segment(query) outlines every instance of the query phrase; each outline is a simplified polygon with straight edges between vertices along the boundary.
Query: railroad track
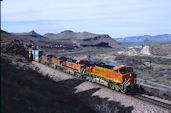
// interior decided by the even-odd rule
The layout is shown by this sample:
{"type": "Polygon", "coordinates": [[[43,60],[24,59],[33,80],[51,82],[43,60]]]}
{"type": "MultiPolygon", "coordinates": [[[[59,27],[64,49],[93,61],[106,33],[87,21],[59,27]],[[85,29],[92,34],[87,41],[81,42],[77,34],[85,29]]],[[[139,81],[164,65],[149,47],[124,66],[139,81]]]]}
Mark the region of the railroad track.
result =
{"type": "Polygon", "coordinates": [[[141,99],[139,100],[145,101],[158,106],[168,109],[170,112],[171,110],[171,104],[166,103],[153,99],[140,95],[135,95],[132,97],[136,98],[141,99]]]}
{"type": "MultiPolygon", "coordinates": [[[[132,97],[142,100],[142,101],[145,101],[149,103],[168,109],[169,111],[171,111],[171,104],[166,103],[150,98],[141,95],[134,95],[132,97]]],[[[103,87],[108,88],[109,87],[103,86],[103,85],[100,85],[103,86],[103,87]]],[[[54,68],[48,65],[45,66],[48,66],[52,68],[54,68]]],[[[57,69],[58,71],[61,71],[61,70],[57,69]]],[[[45,65],[44,63],[43,65],[45,65]]],[[[124,94],[122,93],[122,94],[124,94]]],[[[42,63],[41,63],[42,64],[42,63]]],[[[110,89],[110,88],[109,88],[110,89]]],[[[126,95],[126,94],[125,95],[126,95]]]]}

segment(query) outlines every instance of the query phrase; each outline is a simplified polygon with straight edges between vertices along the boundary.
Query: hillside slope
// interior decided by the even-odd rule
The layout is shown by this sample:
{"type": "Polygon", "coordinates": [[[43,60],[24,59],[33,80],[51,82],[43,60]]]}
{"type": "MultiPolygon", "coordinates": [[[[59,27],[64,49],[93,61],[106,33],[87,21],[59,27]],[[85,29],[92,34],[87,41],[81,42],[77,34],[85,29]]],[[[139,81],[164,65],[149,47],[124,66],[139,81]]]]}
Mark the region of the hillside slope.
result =
{"type": "Polygon", "coordinates": [[[150,53],[152,53],[153,55],[162,56],[171,56],[171,42],[167,42],[169,43],[163,43],[150,45],[150,49],[149,47],[150,53]]]}
{"type": "Polygon", "coordinates": [[[82,45],[80,44],[87,45],[93,45],[97,44],[104,43],[104,42],[110,44],[108,45],[112,47],[118,45],[119,43],[108,35],[106,34],[96,34],[85,32],[75,32],[68,30],[62,32],[57,34],[49,33],[48,33],[44,35],[43,36],[37,33],[33,30],[29,32],[19,33],[11,33],[1,30],[1,34],[2,38],[1,38],[3,41],[11,39],[19,39],[24,42],[31,44],[40,45],[46,45],[46,44],[50,45],[54,45],[58,43],[63,44],[67,43],[68,44],[74,44],[78,46],[82,45]]]}
{"type": "Polygon", "coordinates": [[[6,40],[12,39],[16,39],[19,38],[19,37],[13,34],[7,32],[3,30],[0,30],[1,34],[1,41],[6,40]]]}
{"type": "Polygon", "coordinates": [[[29,32],[19,33],[13,33],[16,35],[20,37],[26,38],[30,38],[41,39],[45,39],[47,38],[37,33],[33,30],[29,32]]]}
{"type": "Polygon", "coordinates": [[[97,44],[103,42],[109,43],[110,46],[113,46],[118,45],[118,42],[110,37],[109,35],[105,34],[95,34],[87,32],[74,32],[70,30],[65,30],[67,31],[64,31],[60,33],[56,34],[52,33],[48,33],[44,35],[46,37],[55,41],[68,42],[70,42],[78,44],[78,45],[83,44],[97,44]]]}
{"type": "Polygon", "coordinates": [[[12,39],[12,40],[16,39],[28,44],[43,45],[47,43],[49,43],[49,42],[48,38],[45,37],[39,34],[32,30],[33,31],[22,33],[10,33],[3,30],[1,30],[1,41],[4,42],[12,39]]]}

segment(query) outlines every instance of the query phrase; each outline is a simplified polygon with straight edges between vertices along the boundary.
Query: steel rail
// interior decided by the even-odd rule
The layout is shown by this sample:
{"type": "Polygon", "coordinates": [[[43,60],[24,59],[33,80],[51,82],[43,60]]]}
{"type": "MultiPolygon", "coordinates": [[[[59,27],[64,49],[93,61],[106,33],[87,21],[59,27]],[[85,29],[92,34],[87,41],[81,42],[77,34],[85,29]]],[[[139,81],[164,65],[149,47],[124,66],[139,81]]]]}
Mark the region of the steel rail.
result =
{"type": "Polygon", "coordinates": [[[140,95],[135,95],[131,97],[133,97],[139,99],[143,101],[145,101],[152,104],[165,108],[169,110],[170,112],[171,110],[171,104],[165,103],[158,100],[157,100],[147,97],[140,95]]]}

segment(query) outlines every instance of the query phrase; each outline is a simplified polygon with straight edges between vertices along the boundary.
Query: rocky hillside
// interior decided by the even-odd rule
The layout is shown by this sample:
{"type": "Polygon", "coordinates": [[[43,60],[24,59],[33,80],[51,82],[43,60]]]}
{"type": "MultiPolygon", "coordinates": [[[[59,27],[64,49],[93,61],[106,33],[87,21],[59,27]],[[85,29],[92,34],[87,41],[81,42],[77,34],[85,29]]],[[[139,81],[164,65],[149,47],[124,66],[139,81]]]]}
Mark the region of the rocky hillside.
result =
{"type": "Polygon", "coordinates": [[[49,43],[49,40],[45,37],[39,34],[32,30],[33,31],[22,33],[10,33],[3,30],[1,30],[1,41],[3,42],[13,39],[11,40],[16,39],[28,44],[43,45],[49,43]]]}
{"type": "Polygon", "coordinates": [[[5,43],[1,43],[1,52],[4,53],[8,53],[19,54],[24,56],[27,57],[27,56],[26,52],[27,54],[26,49],[23,43],[16,39],[12,40],[13,39],[9,40],[9,41],[5,43]]]}
{"type": "Polygon", "coordinates": [[[49,33],[48,33],[44,35],[43,36],[37,33],[33,30],[29,32],[21,33],[9,33],[5,31],[1,30],[2,38],[3,42],[4,40],[15,39],[19,39],[27,43],[38,45],[55,45],[57,43],[66,44],[76,44],[78,46],[82,45],[80,44],[89,45],[93,45],[101,43],[107,43],[112,47],[118,45],[118,42],[116,41],[108,35],[106,34],[96,34],[85,32],[75,32],[68,30],[62,32],[57,34],[49,33]]]}
{"type": "Polygon", "coordinates": [[[86,47],[102,47],[111,48],[111,46],[109,46],[109,44],[105,42],[100,42],[102,43],[93,44],[95,45],[87,44],[83,45],[85,44],[81,44],[81,46],[86,47]]]}
{"type": "Polygon", "coordinates": [[[55,41],[69,42],[76,43],[79,45],[82,44],[97,44],[103,42],[109,43],[110,46],[113,46],[118,45],[118,42],[111,38],[109,35],[105,34],[95,34],[87,32],[74,32],[70,30],[65,30],[67,31],[64,31],[60,33],[56,34],[52,33],[48,33],[44,35],[46,37],[55,41]]]}
{"type": "Polygon", "coordinates": [[[30,38],[41,39],[45,39],[47,38],[37,33],[33,30],[29,32],[19,33],[15,33],[15,35],[19,36],[17,37],[30,38]]]}
{"type": "Polygon", "coordinates": [[[56,34],[52,33],[48,33],[44,35],[46,37],[56,39],[84,39],[94,37],[99,35],[91,33],[85,32],[77,32],[77,33],[70,30],[65,30],[67,31],[64,31],[60,33],[56,34]]]}
{"type": "Polygon", "coordinates": [[[41,35],[37,33],[33,30],[29,32],[19,33],[10,33],[3,30],[1,30],[1,37],[2,35],[1,39],[3,40],[10,39],[16,39],[14,38],[23,39],[48,39],[46,37],[42,36],[41,35]]]}
{"type": "Polygon", "coordinates": [[[152,53],[153,55],[162,56],[171,56],[171,42],[167,42],[169,43],[163,43],[150,45],[150,49],[149,47],[150,53],[152,53]]]}
{"type": "Polygon", "coordinates": [[[0,30],[1,34],[1,41],[6,40],[12,39],[16,39],[19,38],[19,37],[13,34],[7,32],[3,30],[0,30]]]}

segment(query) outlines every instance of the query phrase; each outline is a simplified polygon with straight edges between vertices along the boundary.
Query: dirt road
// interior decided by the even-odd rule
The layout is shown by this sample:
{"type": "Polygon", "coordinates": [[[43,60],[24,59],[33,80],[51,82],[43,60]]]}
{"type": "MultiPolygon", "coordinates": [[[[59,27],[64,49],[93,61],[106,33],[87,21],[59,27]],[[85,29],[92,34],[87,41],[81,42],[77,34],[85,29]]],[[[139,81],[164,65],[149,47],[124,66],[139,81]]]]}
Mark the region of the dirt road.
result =
{"type": "Polygon", "coordinates": [[[120,93],[112,90],[103,86],[89,82],[78,79],[73,76],[57,70],[52,68],[36,62],[32,62],[33,66],[33,68],[38,68],[36,70],[41,73],[45,76],[48,76],[55,81],[64,81],[66,80],[71,81],[64,84],[63,84],[66,89],[62,89],[65,90],[69,89],[74,83],[74,92],[80,99],[81,100],[89,103],[89,104],[92,108],[105,113],[111,113],[124,112],[131,113],[129,112],[136,113],[169,113],[169,110],[167,110],[163,108],[157,106],[140,100],[126,95],[120,93]],[[76,82],[79,82],[77,85],[76,82]]]}

